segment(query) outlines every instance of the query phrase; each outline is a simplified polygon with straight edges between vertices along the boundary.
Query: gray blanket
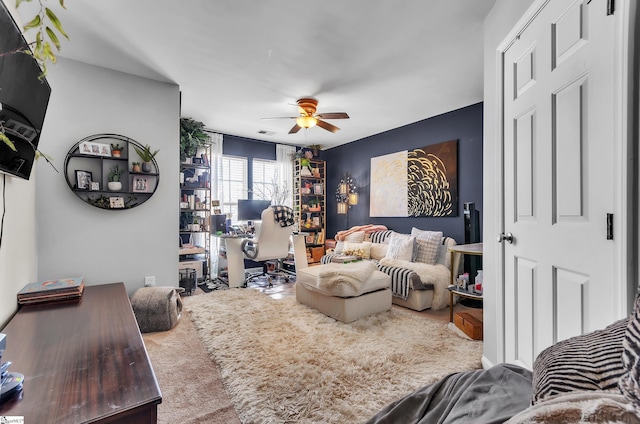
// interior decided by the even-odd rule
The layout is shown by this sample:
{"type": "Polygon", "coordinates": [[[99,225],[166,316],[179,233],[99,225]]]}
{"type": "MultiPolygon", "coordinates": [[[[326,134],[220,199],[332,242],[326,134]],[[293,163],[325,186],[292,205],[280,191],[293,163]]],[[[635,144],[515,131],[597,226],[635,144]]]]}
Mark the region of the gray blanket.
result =
{"type": "Polygon", "coordinates": [[[507,364],[499,364],[487,370],[478,370],[453,374],[439,381],[421,388],[401,399],[390,404],[369,420],[367,424],[389,424],[394,423],[411,424],[484,423],[482,424],[503,423],[513,416],[529,407],[532,396],[532,379],[531,372],[518,366],[507,364]]]}

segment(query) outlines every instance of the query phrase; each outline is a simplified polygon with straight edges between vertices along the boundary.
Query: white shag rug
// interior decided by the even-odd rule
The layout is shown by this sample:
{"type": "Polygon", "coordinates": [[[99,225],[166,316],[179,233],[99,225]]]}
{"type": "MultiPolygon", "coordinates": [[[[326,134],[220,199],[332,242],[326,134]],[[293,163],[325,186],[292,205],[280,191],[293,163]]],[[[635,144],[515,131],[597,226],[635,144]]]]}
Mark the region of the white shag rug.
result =
{"type": "Polygon", "coordinates": [[[345,325],[290,298],[275,300],[260,292],[250,289],[234,289],[195,296],[184,302],[184,310],[188,312],[206,349],[219,368],[225,386],[243,423],[363,423],[389,403],[423,386],[455,372],[481,368],[482,342],[467,340],[450,331],[445,323],[433,322],[395,308],[345,325]]]}

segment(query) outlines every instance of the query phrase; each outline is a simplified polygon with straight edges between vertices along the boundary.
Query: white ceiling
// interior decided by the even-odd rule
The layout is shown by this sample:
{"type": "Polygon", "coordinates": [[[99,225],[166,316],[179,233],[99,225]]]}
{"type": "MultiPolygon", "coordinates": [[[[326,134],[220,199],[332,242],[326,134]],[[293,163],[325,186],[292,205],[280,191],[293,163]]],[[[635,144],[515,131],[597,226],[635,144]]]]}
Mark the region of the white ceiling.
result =
{"type": "MultiPolygon", "coordinates": [[[[73,0],[65,2],[67,9],[63,11],[54,0],[46,2],[57,14],[71,40],[64,40],[59,56],[179,85],[182,93],[182,115],[204,122],[208,128],[227,134],[294,145],[320,144],[328,148],[376,134],[482,101],[483,97],[483,20],[496,0],[327,0],[323,1],[279,0],[73,0]],[[347,112],[351,119],[327,121],[342,129],[335,134],[317,127],[289,135],[294,120],[264,120],[260,118],[297,115],[296,98],[312,96],[319,100],[318,112],[347,112]],[[260,135],[259,130],[271,131],[274,135],[260,135]]],[[[18,10],[23,22],[35,13],[39,2],[24,2],[18,10]]]]}

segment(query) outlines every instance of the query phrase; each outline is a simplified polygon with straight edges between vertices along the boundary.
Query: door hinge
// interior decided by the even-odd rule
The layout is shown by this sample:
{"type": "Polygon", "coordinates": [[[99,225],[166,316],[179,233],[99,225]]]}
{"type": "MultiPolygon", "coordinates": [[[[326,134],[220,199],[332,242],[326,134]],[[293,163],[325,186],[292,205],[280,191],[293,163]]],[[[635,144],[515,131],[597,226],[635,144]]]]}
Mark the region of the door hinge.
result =
{"type": "Polygon", "coordinates": [[[607,234],[606,239],[609,240],[613,240],[613,214],[609,213],[607,213],[606,220],[607,234]]]}
{"type": "Polygon", "coordinates": [[[615,0],[607,0],[607,15],[613,15],[615,11],[615,0]]]}

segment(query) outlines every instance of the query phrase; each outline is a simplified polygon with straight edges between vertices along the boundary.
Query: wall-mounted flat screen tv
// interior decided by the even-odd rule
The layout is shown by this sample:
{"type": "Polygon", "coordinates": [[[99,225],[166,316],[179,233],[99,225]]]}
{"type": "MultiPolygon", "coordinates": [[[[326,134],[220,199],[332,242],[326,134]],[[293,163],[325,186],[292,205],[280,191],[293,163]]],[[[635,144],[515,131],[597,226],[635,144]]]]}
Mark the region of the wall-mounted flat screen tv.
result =
{"type": "Polygon", "coordinates": [[[0,172],[26,179],[30,177],[35,157],[35,150],[38,145],[50,96],[51,89],[45,78],[38,79],[41,74],[40,65],[29,55],[21,52],[29,47],[18,26],[9,12],[3,1],[0,2],[0,119],[3,123],[4,133],[14,144],[17,151],[11,149],[0,139],[0,172]]]}

